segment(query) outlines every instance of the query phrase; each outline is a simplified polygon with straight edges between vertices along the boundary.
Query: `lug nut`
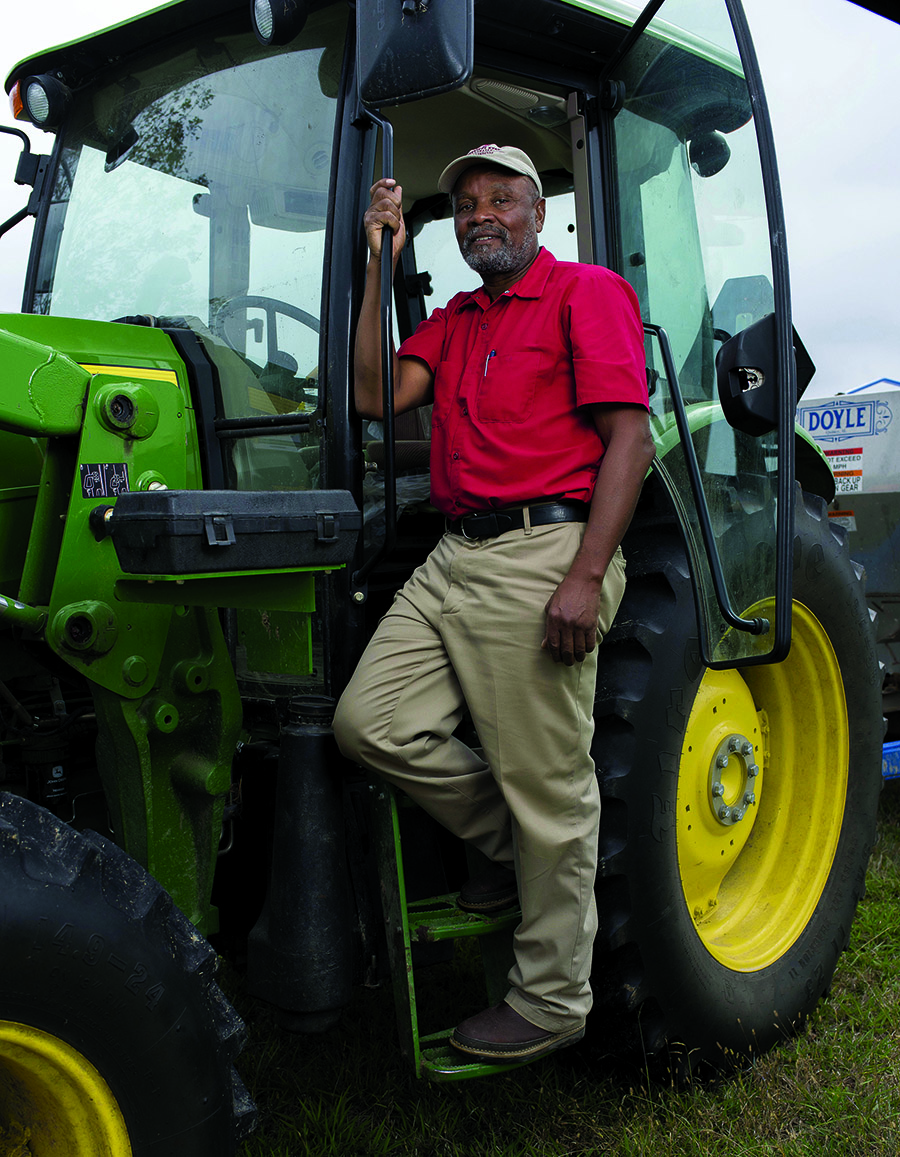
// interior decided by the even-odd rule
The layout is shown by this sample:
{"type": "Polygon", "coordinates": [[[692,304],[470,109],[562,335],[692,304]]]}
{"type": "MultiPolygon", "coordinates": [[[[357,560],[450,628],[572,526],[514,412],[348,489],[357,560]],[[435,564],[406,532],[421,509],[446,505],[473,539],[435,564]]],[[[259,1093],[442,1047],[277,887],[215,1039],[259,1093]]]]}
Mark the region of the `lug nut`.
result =
{"type": "Polygon", "coordinates": [[[749,777],[754,777],[758,776],[760,770],[757,764],[753,763],[747,768],[749,777]]]}
{"type": "Polygon", "coordinates": [[[718,810],[718,815],[721,820],[726,821],[731,818],[731,810],[728,806],[724,806],[718,810]]]}
{"type": "Polygon", "coordinates": [[[718,757],[716,761],[716,765],[721,769],[727,768],[729,761],[728,756],[723,754],[718,757]]]}
{"type": "Polygon", "coordinates": [[[753,754],[753,745],[748,741],[743,744],[741,748],[742,754],[745,756],[749,756],[753,754]]]}
{"type": "Polygon", "coordinates": [[[756,800],[755,794],[751,792],[746,792],[743,798],[745,804],[749,806],[755,804],[756,800]]]}
{"type": "Polygon", "coordinates": [[[712,785],[712,789],[711,789],[713,797],[721,797],[724,793],[724,788],[722,784],[717,782],[712,785]]]}

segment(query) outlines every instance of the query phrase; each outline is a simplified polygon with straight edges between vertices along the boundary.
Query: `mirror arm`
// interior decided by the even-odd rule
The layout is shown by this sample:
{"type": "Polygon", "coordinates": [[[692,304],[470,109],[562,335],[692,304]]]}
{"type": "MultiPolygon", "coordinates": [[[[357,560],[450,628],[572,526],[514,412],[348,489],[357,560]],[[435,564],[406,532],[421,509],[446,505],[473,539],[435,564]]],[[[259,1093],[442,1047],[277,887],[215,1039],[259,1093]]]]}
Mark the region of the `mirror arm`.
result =
{"type": "MultiPolygon", "coordinates": [[[[31,151],[29,138],[23,130],[14,127],[0,126],[0,133],[18,137],[23,143],[14,180],[18,184],[35,186],[39,178],[43,178],[45,165],[49,158],[35,156],[31,151]]],[[[29,215],[36,215],[41,189],[37,189],[30,197],[27,205],[0,225],[0,237],[17,225],[29,215]]]]}
{"type": "Polygon", "coordinates": [[[24,207],[0,225],[0,238],[8,231],[18,224],[28,216],[28,208],[24,207]]]}

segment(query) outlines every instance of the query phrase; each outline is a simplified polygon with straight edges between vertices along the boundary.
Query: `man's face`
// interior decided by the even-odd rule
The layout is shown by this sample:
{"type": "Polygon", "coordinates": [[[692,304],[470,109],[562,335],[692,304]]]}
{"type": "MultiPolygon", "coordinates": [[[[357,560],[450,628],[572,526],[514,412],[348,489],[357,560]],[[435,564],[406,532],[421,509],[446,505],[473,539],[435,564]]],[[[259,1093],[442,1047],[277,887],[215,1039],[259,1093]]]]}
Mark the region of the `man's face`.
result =
{"type": "Polygon", "coordinates": [[[464,172],[454,188],[452,196],[456,236],[462,255],[470,267],[480,274],[513,274],[527,269],[538,252],[537,234],[542,230],[545,205],[530,178],[495,166],[477,166],[464,172]]]}

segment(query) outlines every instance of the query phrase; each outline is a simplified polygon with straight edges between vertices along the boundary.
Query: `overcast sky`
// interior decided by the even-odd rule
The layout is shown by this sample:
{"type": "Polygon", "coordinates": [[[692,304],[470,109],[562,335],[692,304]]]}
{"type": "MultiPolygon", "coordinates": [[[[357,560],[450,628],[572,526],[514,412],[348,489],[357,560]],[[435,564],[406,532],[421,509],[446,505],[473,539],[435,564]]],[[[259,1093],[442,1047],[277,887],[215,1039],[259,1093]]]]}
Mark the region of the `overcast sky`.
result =
{"type": "MultiPolygon", "coordinates": [[[[900,27],[845,0],[743,0],[762,69],[778,154],[787,228],[795,325],[818,368],[809,394],[845,391],[880,378],[900,379],[900,111],[896,75],[900,51],[900,27]]],[[[152,6],[147,0],[44,0],[37,10],[28,5],[6,5],[0,62],[3,80],[16,63],[33,52],[97,29],[152,6]]],[[[27,221],[0,240],[0,311],[18,311],[30,228],[27,221]]],[[[26,191],[11,182],[19,147],[13,139],[0,135],[0,222],[23,205],[26,191]]],[[[32,132],[34,151],[46,150],[43,135],[32,132]]],[[[8,112],[0,121],[12,124],[8,112]]]]}

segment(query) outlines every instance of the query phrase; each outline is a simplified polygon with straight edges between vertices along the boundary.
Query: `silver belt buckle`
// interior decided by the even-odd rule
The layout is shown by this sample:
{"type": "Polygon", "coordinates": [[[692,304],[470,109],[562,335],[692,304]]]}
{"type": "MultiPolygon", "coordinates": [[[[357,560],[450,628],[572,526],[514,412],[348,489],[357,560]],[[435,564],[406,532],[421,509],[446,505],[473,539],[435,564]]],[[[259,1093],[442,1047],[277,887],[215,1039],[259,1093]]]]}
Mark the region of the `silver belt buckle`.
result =
{"type": "Polygon", "coordinates": [[[474,541],[483,536],[469,534],[466,529],[466,522],[471,517],[478,517],[477,514],[463,515],[459,522],[461,532],[464,539],[470,541],[474,541]]]}

